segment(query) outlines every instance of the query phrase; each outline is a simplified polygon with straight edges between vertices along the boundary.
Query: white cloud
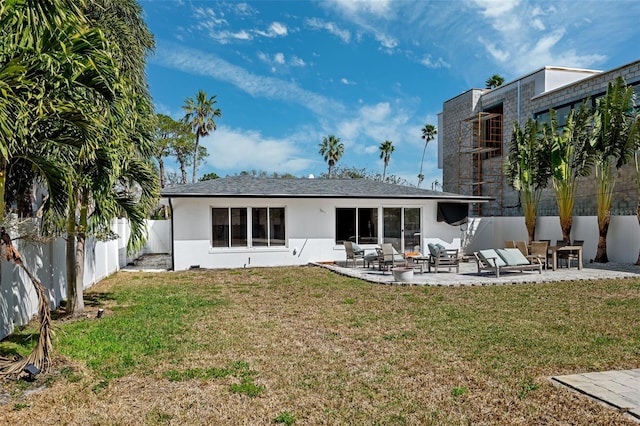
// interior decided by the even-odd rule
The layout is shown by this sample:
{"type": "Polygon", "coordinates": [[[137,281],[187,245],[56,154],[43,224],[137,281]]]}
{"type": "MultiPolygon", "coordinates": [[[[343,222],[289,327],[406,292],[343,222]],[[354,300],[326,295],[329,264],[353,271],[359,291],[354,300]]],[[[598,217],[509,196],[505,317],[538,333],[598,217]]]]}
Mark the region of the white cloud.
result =
{"type": "Polygon", "coordinates": [[[346,78],[341,78],[340,81],[342,84],[347,85],[355,85],[356,83],[351,81],[346,78]]]}
{"type": "MultiPolygon", "coordinates": [[[[499,64],[515,73],[522,74],[547,65],[554,65],[572,67],[590,67],[606,60],[606,56],[598,51],[606,51],[599,43],[607,38],[598,36],[599,30],[588,24],[589,17],[582,19],[583,14],[594,15],[601,13],[608,14],[606,3],[591,2],[579,5],[572,3],[557,3],[551,6],[525,0],[514,1],[474,0],[470,3],[477,9],[481,18],[475,23],[474,30],[479,30],[477,39],[480,46],[484,48],[487,54],[499,64]]],[[[603,17],[602,22],[612,22],[603,17]]]]}
{"type": "Polygon", "coordinates": [[[306,66],[306,64],[304,60],[294,55],[290,61],[290,65],[294,67],[302,67],[306,66]]]}
{"type": "Polygon", "coordinates": [[[361,41],[362,37],[362,33],[371,34],[375,40],[379,42],[382,48],[389,53],[392,53],[399,43],[396,37],[390,35],[392,32],[386,29],[389,24],[393,22],[396,17],[396,12],[397,8],[393,7],[391,0],[361,0],[359,1],[347,0],[322,1],[321,5],[341,14],[343,18],[357,25],[360,29],[356,35],[356,40],[361,41]]]}
{"type": "Polygon", "coordinates": [[[426,54],[420,61],[420,63],[428,68],[450,68],[451,66],[450,64],[446,62],[443,58],[439,57],[438,58],[434,60],[430,54],[426,54]]]}
{"type": "Polygon", "coordinates": [[[254,30],[255,33],[262,36],[270,38],[287,36],[288,32],[286,25],[278,22],[273,22],[269,27],[267,31],[254,30]]]}
{"type": "Polygon", "coordinates": [[[391,0],[362,0],[358,1],[348,0],[333,0],[326,3],[332,4],[338,9],[349,15],[372,15],[384,18],[389,16],[393,10],[391,0]]]}
{"type": "Polygon", "coordinates": [[[323,116],[332,116],[343,113],[344,107],[339,101],[327,98],[322,95],[303,89],[293,82],[285,81],[271,77],[266,77],[254,74],[241,67],[232,64],[214,55],[198,50],[175,45],[171,43],[158,42],[155,54],[150,58],[150,62],[196,75],[205,76],[234,85],[239,89],[253,96],[270,99],[278,99],[299,105],[323,116]]]}
{"type": "Polygon", "coordinates": [[[294,174],[310,167],[316,159],[305,158],[305,154],[298,148],[295,136],[280,139],[265,137],[258,131],[232,129],[222,125],[208,136],[201,139],[201,143],[206,147],[210,155],[206,160],[206,165],[211,167],[219,175],[224,175],[226,171],[234,172],[238,170],[244,170],[249,171],[253,170],[283,173],[288,172],[294,174]]]}
{"type": "Polygon", "coordinates": [[[288,66],[295,67],[303,67],[307,65],[304,60],[295,56],[288,60],[283,53],[279,52],[275,54],[271,57],[267,54],[263,52],[258,52],[256,57],[269,66],[272,72],[276,72],[278,69],[282,69],[288,66]]]}
{"type": "Polygon", "coordinates": [[[392,49],[398,46],[398,42],[394,37],[378,32],[377,31],[374,35],[375,39],[385,48],[388,49],[392,49]]]}
{"type": "Polygon", "coordinates": [[[285,62],[285,58],[283,53],[276,53],[274,56],[274,62],[276,62],[278,64],[284,64],[285,62]]]}
{"type": "Polygon", "coordinates": [[[475,0],[475,3],[482,9],[482,13],[485,17],[492,18],[501,18],[511,13],[518,6],[519,2],[518,0],[475,0]]]}
{"type": "Polygon", "coordinates": [[[195,21],[196,19],[195,29],[197,30],[206,32],[209,37],[221,44],[227,44],[234,40],[241,40],[245,41],[253,38],[251,34],[245,30],[235,31],[231,31],[227,28],[229,25],[228,21],[221,16],[213,8],[196,7],[193,11],[195,21]]]}
{"type": "Polygon", "coordinates": [[[314,29],[321,29],[326,31],[342,40],[345,43],[349,43],[351,36],[350,31],[341,29],[333,22],[325,22],[317,18],[309,18],[305,20],[305,24],[310,27],[314,29]]]}

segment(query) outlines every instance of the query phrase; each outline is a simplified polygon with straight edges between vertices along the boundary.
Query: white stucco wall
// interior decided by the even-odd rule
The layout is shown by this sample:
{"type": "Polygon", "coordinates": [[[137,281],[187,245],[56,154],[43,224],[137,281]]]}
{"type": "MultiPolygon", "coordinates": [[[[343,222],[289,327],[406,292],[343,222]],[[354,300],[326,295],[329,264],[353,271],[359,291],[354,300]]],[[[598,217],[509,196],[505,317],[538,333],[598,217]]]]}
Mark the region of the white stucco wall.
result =
{"type": "MultiPolygon", "coordinates": [[[[231,268],[257,266],[303,265],[312,262],[326,262],[341,261],[345,259],[344,246],[335,244],[335,209],[341,207],[380,208],[399,207],[421,208],[421,244],[423,248],[430,242],[439,242],[448,247],[459,247],[461,235],[459,227],[436,222],[437,201],[406,200],[332,199],[303,199],[277,198],[265,200],[261,199],[215,198],[172,198],[174,235],[174,270],[184,270],[192,267],[211,268],[231,268]],[[281,247],[212,248],[211,243],[211,207],[286,207],[286,245],[281,247]]],[[[367,251],[375,251],[376,244],[360,244],[367,251]]],[[[380,239],[384,232],[379,224],[378,234],[380,239]]],[[[406,251],[411,251],[414,247],[407,247],[406,251]]],[[[382,209],[379,214],[382,218],[382,209]]]]}

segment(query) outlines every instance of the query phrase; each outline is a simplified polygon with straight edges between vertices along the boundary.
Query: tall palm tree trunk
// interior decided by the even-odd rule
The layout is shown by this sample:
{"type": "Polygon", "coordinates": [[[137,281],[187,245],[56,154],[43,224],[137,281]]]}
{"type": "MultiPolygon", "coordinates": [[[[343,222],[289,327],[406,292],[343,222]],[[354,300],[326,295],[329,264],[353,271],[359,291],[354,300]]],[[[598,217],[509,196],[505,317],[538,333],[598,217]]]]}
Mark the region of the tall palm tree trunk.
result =
{"type": "Polygon", "coordinates": [[[198,164],[199,141],[200,136],[198,132],[196,132],[196,137],[193,164],[192,183],[195,183],[196,181],[197,170],[198,164]]]}
{"type": "Polygon", "coordinates": [[[86,190],[83,190],[81,201],[79,224],[77,230],[77,234],[75,252],[75,283],[76,299],[74,315],[81,315],[84,311],[84,301],[83,297],[84,283],[85,246],[88,215],[88,194],[86,190]]]}
{"type": "Polygon", "coordinates": [[[165,171],[164,160],[163,162],[162,158],[158,158],[159,169],[160,179],[160,186],[163,190],[164,189],[166,184],[165,171]]]}
{"type": "Polygon", "coordinates": [[[0,223],[4,222],[5,206],[6,208],[5,201],[5,192],[7,173],[7,163],[6,159],[2,158],[0,160],[0,223]]]}
{"type": "Polygon", "coordinates": [[[596,257],[594,258],[594,262],[604,263],[608,263],[607,246],[607,236],[608,230],[610,223],[610,211],[607,211],[606,216],[601,222],[599,219],[599,236],[596,257]]]}
{"type": "Polygon", "coordinates": [[[616,184],[615,171],[612,164],[605,163],[600,165],[600,170],[596,169],[596,177],[598,185],[597,202],[598,209],[597,213],[599,236],[597,252],[593,262],[604,263],[608,263],[607,246],[606,241],[611,218],[611,207],[615,185],[616,184]]]}
{"type": "Polygon", "coordinates": [[[536,200],[536,194],[529,191],[522,191],[522,196],[523,200],[522,204],[525,220],[525,224],[527,229],[529,241],[530,242],[535,240],[535,233],[537,218],[537,210],[538,204],[536,200]]]}
{"type": "MultiPolygon", "coordinates": [[[[75,255],[76,232],[75,201],[71,199],[69,206],[67,220],[66,256],[66,276],[67,280],[66,303],[65,309],[68,314],[72,315],[75,313],[77,297],[75,284],[76,282],[75,255]]],[[[70,198],[75,199],[75,197],[70,198]]]]}

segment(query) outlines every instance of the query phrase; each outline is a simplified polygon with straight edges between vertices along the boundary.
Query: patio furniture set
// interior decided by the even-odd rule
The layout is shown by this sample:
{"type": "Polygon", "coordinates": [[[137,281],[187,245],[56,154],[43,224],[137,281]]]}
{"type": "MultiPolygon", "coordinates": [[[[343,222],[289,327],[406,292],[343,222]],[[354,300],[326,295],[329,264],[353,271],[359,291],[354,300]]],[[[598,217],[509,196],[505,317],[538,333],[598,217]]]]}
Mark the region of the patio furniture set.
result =
{"type": "Polygon", "coordinates": [[[384,243],[380,247],[376,247],[376,251],[365,254],[364,250],[351,241],[344,241],[346,256],[346,266],[348,267],[351,262],[355,268],[359,259],[361,259],[366,267],[377,267],[378,270],[387,271],[400,267],[415,269],[419,268],[421,273],[424,273],[425,265],[429,273],[432,269],[437,273],[442,268],[446,267],[449,271],[455,267],[458,274],[460,258],[458,249],[447,249],[441,245],[431,244],[428,245],[430,251],[428,255],[424,255],[418,252],[401,254],[395,249],[391,243],[384,243]]]}
{"type": "MultiPolygon", "coordinates": [[[[477,266],[478,275],[487,270],[499,277],[501,272],[510,271],[537,271],[541,274],[543,269],[548,269],[549,264],[554,271],[558,268],[559,262],[563,262],[568,268],[576,260],[578,269],[582,269],[582,251],[583,241],[576,240],[571,243],[559,241],[554,245],[550,245],[548,240],[534,241],[529,244],[523,241],[505,241],[505,248],[479,250],[473,253],[477,266]]],[[[444,268],[450,271],[454,268],[458,274],[461,257],[458,249],[448,249],[438,244],[428,244],[429,253],[425,255],[418,252],[401,254],[389,243],[382,244],[375,252],[367,253],[356,244],[350,241],[344,241],[347,268],[351,262],[355,268],[358,260],[362,260],[365,267],[376,267],[383,272],[402,268],[414,270],[419,268],[420,272],[424,273],[425,265],[429,273],[433,270],[437,273],[444,268]]]]}
{"type": "Polygon", "coordinates": [[[569,268],[574,259],[577,263],[577,268],[582,270],[582,251],[584,240],[575,240],[571,243],[559,241],[554,245],[550,245],[548,240],[541,241],[533,241],[530,245],[523,241],[505,241],[505,248],[480,250],[474,253],[479,275],[484,270],[493,271],[498,278],[501,271],[511,271],[516,270],[522,272],[526,270],[537,270],[541,273],[549,267],[549,259],[553,271],[557,270],[559,261],[563,261],[569,268]]]}

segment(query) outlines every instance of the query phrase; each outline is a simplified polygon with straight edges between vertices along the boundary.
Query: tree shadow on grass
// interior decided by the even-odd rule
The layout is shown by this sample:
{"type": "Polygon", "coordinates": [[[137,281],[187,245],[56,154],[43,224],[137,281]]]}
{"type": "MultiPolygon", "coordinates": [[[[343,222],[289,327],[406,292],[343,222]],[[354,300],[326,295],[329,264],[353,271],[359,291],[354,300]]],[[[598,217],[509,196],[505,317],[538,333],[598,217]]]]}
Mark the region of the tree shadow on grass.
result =
{"type": "Polygon", "coordinates": [[[0,342],[0,357],[10,358],[21,357],[20,353],[18,351],[20,347],[24,348],[28,351],[35,346],[39,336],[39,329],[23,327],[15,330],[14,333],[8,336],[0,342]]]}
{"type": "Polygon", "coordinates": [[[116,300],[113,293],[107,292],[103,292],[99,293],[92,293],[84,295],[84,300],[85,306],[90,307],[104,307],[105,302],[112,301],[116,300]]]}

